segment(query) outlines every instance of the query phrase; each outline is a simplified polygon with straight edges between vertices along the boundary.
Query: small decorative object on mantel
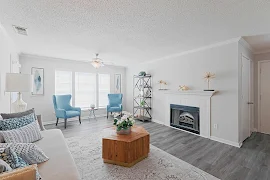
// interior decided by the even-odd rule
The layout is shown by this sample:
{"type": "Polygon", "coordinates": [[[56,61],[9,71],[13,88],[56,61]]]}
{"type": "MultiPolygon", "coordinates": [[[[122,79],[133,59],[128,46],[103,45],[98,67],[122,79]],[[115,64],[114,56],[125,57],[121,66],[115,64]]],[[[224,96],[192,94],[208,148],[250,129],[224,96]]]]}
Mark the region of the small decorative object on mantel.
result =
{"type": "Polygon", "coordinates": [[[181,86],[180,84],[179,89],[179,90],[184,91],[190,90],[189,89],[189,87],[185,85],[181,86]]]}
{"type": "Polygon", "coordinates": [[[166,81],[160,80],[158,82],[160,86],[159,90],[169,90],[165,87],[168,85],[166,81]]]}
{"type": "Polygon", "coordinates": [[[210,79],[214,79],[215,78],[215,74],[214,74],[210,72],[206,72],[205,76],[204,77],[205,81],[206,80],[208,84],[208,89],[204,90],[205,91],[215,91],[211,89],[210,88],[210,79]]]}
{"type": "Polygon", "coordinates": [[[142,72],[139,72],[138,76],[146,76],[146,72],[144,71],[140,71],[142,72]]]}
{"type": "Polygon", "coordinates": [[[129,113],[127,112],[123,112],[122,115],[124,115],[120,118],[119,119],[114,116],[115,117],[114,120],[114,124],[112,124],[116,126],[116,133],[121,135],[125,135],[130,134],[131,130],[131,128],[135,123],[134,117],[129,113]]]}

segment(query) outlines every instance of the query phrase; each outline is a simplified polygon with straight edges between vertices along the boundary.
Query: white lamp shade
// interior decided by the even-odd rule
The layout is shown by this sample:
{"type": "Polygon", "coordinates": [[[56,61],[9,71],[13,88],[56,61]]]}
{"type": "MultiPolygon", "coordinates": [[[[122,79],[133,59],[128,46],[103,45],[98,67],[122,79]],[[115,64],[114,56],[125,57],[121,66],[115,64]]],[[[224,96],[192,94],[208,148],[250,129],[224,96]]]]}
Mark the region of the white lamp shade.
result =
{"type": "Polygon", "coordinates": [[[31,92],[32,90],[32,75],[28,74],[11,73],[7,73],[6,76],[6,84],[5,91],[8,92],[31,92]]]}

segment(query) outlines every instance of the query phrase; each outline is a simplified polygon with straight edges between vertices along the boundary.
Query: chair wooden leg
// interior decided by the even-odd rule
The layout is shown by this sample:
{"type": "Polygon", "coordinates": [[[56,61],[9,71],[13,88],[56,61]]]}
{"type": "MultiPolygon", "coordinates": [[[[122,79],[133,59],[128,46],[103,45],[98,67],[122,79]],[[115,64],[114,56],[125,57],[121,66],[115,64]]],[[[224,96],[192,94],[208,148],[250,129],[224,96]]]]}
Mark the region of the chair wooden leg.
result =
{"type": "Polygon", "coordinates": [[[67,121],[66,117],[65,120],[65,128],[66,130],[67,121]]]}
{"type": "Polygon", "coordinates": [[[59,119],[59,118],[57,118],[56,125],[57,127],[59,119]]]}
{"type": "Polygon", "coordinates": [[[79,122],[81,125],[81,116],[79,116],[79,122]]]}

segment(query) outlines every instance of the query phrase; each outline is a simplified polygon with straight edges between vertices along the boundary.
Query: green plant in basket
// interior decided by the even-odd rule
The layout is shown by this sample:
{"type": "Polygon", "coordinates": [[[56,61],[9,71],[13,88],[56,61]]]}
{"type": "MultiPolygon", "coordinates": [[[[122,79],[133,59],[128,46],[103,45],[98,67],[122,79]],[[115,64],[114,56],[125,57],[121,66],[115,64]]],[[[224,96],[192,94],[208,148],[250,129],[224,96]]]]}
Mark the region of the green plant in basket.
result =
{"type": "Polygon", "coordinates": [[[112,125],[115,125],[117,130],[118,131],[123,130],[121,129],[126,130],[133,126],[135,123],[134,117],[130,114],[129,113],[125,113],[121,118],[116,118],[115,116],[114,120],[114,124],[112,125]]]}

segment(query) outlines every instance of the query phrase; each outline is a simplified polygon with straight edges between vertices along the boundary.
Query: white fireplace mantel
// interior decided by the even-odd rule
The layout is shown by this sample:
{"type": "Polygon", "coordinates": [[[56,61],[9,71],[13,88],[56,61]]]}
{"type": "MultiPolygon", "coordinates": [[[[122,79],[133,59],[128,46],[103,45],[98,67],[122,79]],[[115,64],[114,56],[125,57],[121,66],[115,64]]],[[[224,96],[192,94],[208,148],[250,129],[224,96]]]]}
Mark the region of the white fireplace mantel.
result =
{"type": "Polygon", "coordinates": [[[211,138],[211,98],[217,91],[187,90],[189,91],[169,91],[165,93],[166,95],[166,100],[165,121],[165,125],[170,126],[170,104],[176,104],[180,105],[196,107],[200,108],[200,136],[207,138],[211,138]]]}
{"type": "Polygon", "coordinates": [[[218,92],[219,91],[211,91],[195,90],[188,90],[184,91],[169,91],[164,94],[168,94],[185,95],[191,95],[204,96],[208,96],[212,97],[214,94],[218,92]]]}

